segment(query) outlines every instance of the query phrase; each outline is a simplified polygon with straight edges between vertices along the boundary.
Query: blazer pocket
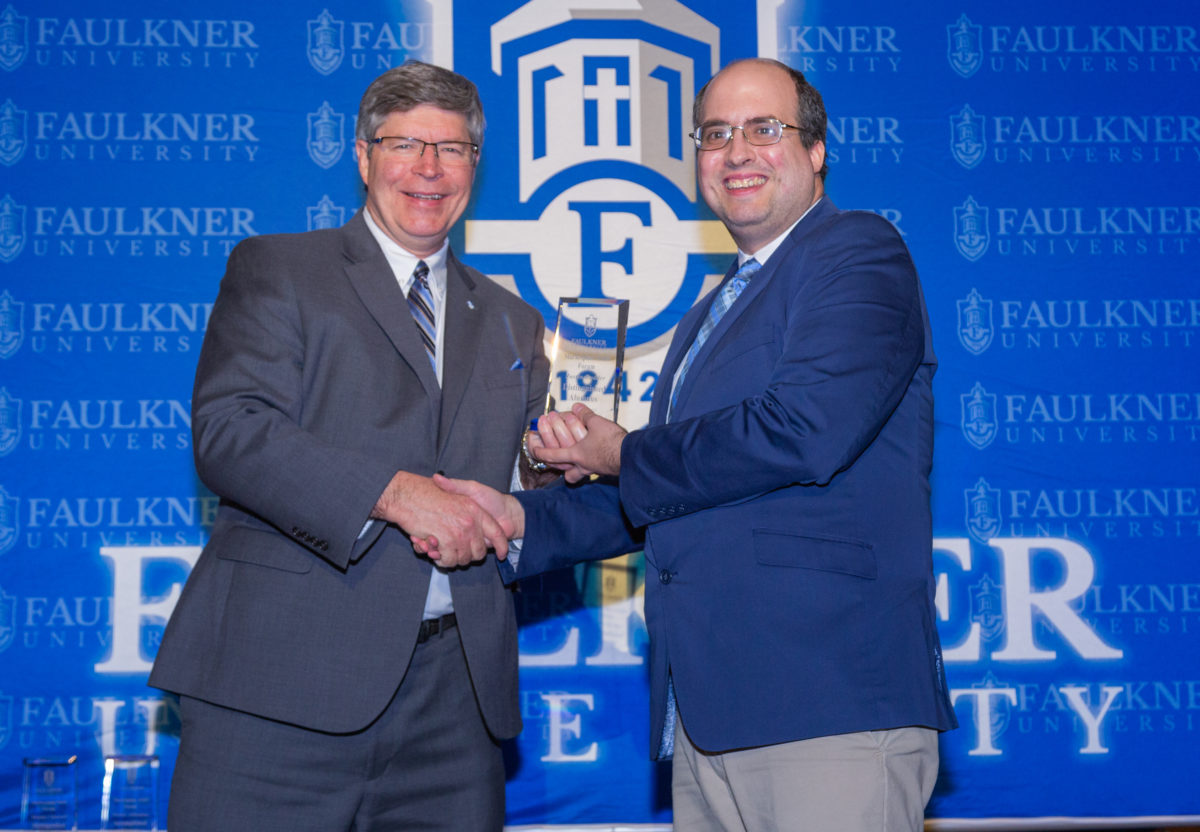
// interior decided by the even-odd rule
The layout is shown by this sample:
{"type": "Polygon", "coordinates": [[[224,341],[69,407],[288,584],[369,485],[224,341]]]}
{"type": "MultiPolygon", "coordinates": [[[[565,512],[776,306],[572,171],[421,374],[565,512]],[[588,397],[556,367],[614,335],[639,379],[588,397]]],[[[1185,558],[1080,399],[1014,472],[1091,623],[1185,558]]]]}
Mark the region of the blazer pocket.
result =
{"type": "Polygon", "coordinates": [[[524,381],[526,372],[523,368],[517,369],[484,373],[483,378],[484,386],[490,389],[501,389],[519,387],[524,381]]]}
{"type": "Polygon", "coordinates": [[[276,531],[258,530],[245,527],[233,527],[227,531],[217,543],[217,555],[219,559],[251,564],[299,574],[311,571],[316,555],[298,543],[292,541],[276,531]]]}
{"type": "Polygon", "coordinates": [[[772,529],[756,529],[752,531],[757,562],[764,565],[808,569],[842,574],[873,580],[877,577],[877,565],[872,545],[863,541],[812,535],[791,531],[772,529]]]}
{"type": "Polygon", "coordinates": [[[713,354],[707,363],[710,369],[715,370],[756,351],[777,352],[780,341],[774,331],[760,331],[759,335],[752,340],[744,339],[737,339],[727,345],[719,345],[716,353],[713,354]]]}

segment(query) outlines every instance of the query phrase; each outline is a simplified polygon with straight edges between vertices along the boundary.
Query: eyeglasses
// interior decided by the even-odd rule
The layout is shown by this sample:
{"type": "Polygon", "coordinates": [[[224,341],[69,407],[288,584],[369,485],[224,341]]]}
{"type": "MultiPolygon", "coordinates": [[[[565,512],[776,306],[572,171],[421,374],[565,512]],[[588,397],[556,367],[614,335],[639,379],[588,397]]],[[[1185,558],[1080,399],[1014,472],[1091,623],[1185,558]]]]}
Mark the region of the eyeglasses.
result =
{"type": "Polygon", "coordinates": [[[785,129],[800,129],[793,125],[786,124],[773,117],[761,117],[747,120],[744,125],[737,126],[721,123],[712,123],[699,126],[695,132],[688,134],[695,142],[696,147],[704,152],[722,149],[731,141],[734,130],[741,130],[745,139],[749,144],[757,146],[773,145],[780,141],[785,129]]]}
{"type": "Polygon", "coordinates": [[[381,136],[368,140],[390,156],[403,161],[413,161],[423,156],[426,147],[433,147],[437,159],[445,166],[467,166],[473,164],[479,149],[478,144],[461,141],[450,141],[430,142],[410,137],[381,136]]]}

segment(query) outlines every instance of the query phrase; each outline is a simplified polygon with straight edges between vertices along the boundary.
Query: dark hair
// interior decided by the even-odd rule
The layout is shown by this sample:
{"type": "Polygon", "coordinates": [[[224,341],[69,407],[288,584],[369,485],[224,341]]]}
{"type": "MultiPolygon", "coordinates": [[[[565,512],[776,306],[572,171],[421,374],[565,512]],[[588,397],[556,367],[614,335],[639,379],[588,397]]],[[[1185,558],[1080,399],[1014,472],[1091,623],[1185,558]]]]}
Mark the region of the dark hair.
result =
{"type": "Polygon", "coordinates": [[[485,122],[482,106],[475,84],[462,75],[441,67],[411,60],[382,74],[367,87],[360,104],[356,127],[356,139],[370,141],[379,127],[393,112],[405,112],[423,104],[429,104],[445,110],[462,114],[466,120],[469,139],[477,145],[482,145],[485,122]]]}
{"type": "MultiPolygon", "coordinates": [[[[801,72],[777,60],[765,58],[749,58],[732,62],[711,78],[696,95],[693,107],[693,127],[699,127],[705,97],[709,87],[725,70],[743,63],[752,62],[775,67],[786,73],[792,80],[796,91],[798,106],[794,121],[799,133],[800,140],[805,148],[810,148],[818,142],[826,143],[827,118],[822,97],[818,90],[809,83],[801,72]]],[[[823,181],[828,171],[828,164],[824,163],[818,174],[823,181]]]]}

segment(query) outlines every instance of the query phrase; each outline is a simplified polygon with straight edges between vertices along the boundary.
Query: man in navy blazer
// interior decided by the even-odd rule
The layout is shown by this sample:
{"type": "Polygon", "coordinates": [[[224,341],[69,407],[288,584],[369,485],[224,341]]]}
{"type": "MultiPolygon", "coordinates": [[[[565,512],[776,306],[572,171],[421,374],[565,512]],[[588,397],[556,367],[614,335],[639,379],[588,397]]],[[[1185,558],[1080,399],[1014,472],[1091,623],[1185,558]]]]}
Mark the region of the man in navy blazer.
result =
{"type": "Polygon", "coordinates": [[[473,497],[524,535],[516,577],[645,547],[645,611],[650,640],[652,754],[660,759],[673,753],[674,826],[682,830],[918,830],[937,774],[937,732],[954,727],[935,624],[929,475],[934,425],[930,382],[936,365],[920,284],[908,251],[894,228],[876,214],[840,211],[824,193],[826,117],[820,95],[800,74],[778,62],[754,59],[725,67],[696,97],[694,119],[699,179],[704,198],[738,243],[738,261],[718,288],[681,319],[665,360],[646,428],[628,433],[578,404],[574,415],[546,415],[531,441],[536,457],[564,468],[573,486],[502,497],[467,483],[439,483],[473,497]]]}
{"type": "Polygon", "coordinates": [[[222,500],[210,539],[187,582],[166,630],[150,683],[181,694],[182,733],[168,813],[172,832],[243,830],[283,832],[409,829],[500,832],[504,816],[504,767],[499,741],[519,733],[516,624],[511,597],[487,548],[506,549],[505,532],[470,500],[441,491],[430,477],[439,470],[509,489],[523,432],[545,401],[548,368],[541,316],[518,297],[456,260],[446,237],[468,203],[485,124],[473,83],[443,68],[412,62],[383,73],[365,91],[357,123],[357,166],[367,189],[366,206],[341,228],[246,239],[233,250],[207,332],[195,381],[193,428],[197,473],[222,500]],[[435,535],[443,545],[436,561],[415,554],[408,535],[435,535]]]}

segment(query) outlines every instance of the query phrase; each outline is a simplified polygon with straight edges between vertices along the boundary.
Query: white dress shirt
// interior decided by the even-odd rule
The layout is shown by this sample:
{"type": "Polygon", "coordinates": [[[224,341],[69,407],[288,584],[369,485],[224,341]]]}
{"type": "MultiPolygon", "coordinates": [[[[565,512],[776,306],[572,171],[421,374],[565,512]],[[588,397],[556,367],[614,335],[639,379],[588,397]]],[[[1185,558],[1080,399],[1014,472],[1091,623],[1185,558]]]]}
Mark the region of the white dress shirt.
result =
{"type": "MultiPolygon", "coordinates": [[[[447,280],[447,257],[449,244],[447,239],[437,252],[425,258],[420,258],[407,251],[383,232],[371,217],[369,210],[364,210],[363,215],[369,229],[380,246],[397,281],[406,296],[413,282],[413,272],[419,260],[424,260],[429,269],[428,282],[434,303],[434,317],[436,321],[436,338],[435,351],[437,379],[440,387],[443,372],[445,304],[447,280]]],[[[435,566],[432,572],[423,615],[424,619],[436,618],[454,611],[448,576],[445,571],[435,566]]]]}

